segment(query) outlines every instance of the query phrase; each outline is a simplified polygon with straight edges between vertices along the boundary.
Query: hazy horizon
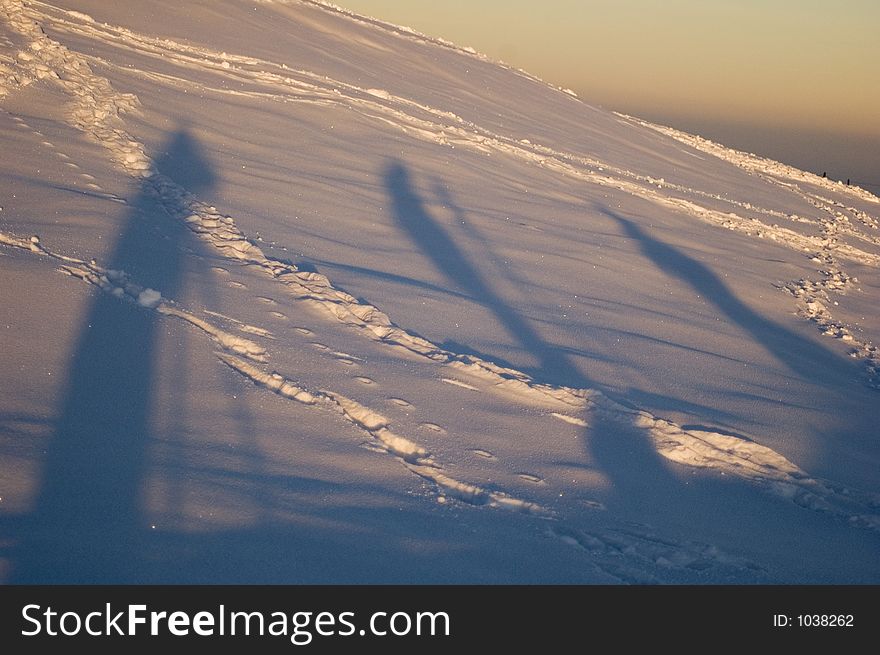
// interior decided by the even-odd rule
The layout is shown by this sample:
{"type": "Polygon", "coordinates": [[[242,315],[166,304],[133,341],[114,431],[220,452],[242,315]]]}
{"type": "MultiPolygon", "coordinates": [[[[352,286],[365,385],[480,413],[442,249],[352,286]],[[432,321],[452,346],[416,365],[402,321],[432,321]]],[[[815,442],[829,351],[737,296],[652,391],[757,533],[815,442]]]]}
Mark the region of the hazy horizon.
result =
{"type": "Polygon", "coordinates": [[[607,107],[705,137],[733,148],[767,157],[818,174],[826,173],[829,179],[844,181],[848,180],[880,196],[880,136],[838,133],[819,127],[812,129],[803,127],[728,121],[708,116],[702,117],[679,115],[643,108],[629,110],[607,107]]]}
{"type": "Polygon", "coordinates": [[[846,0],[835,4],[786,0],[766,2],[721,0],[711,3],[677,0],[660,5],[642,0],[611,2],[607,0],[555,0],[538,4],[522,0],[469,2],[450,0],[440,5],[402,0],[344,0],[346,8],[451,40],[526,70],[554,84],[573,89],[587,103],[657,121],[806,169],[837,179],[848,179],[880,194],[880,52],[880,42],[873,33],[880,22],[880,5],[862,0],[846,0]]]}

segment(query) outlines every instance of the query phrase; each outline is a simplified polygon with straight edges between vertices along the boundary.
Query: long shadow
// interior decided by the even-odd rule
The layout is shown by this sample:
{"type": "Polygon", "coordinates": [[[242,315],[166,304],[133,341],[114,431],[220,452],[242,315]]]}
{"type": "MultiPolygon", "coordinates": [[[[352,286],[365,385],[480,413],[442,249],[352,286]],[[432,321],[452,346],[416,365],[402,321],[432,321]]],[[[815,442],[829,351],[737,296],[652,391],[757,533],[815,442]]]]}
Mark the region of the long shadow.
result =
{"type": "Polygon", "coordinates": [[[413,188],[407,168],[399,161],[392,161],[385,170],[384,179],[390,198],[393,215],[398,225],[440,273],[476,302],[488,309],[511,336],[518,341],[526,352],[537,358],[542,376],[552,380],[565,380],[567,384],[585,383],[584,376],[558,349],[547,343],[529,323],[505,302],[493,289],[479,268],[473,264],[441,225],[427,210],[423,201],[413,188]]]}
{"type": "MultiPolygon", "coordinates": [[[[312,260],[316,265],[344,271],[360,276],[374,277],[387,282],[426,291],[437,292],[458,297],[465,300],[473,300],[465,294],[423,281],[408,277],[384,271],[379,271],[364,267],[317,259],[312,260]]],[[[297,266],[304,271],[309,262],[297,261],[297,266]]]]}
{"type": "MultiPolygon", "coordinates": [[[[613,413],[599,410],[585,414],[588,425],[582,434],[586,466],[594,467],[606,477],[609,487],[601,494],[609,513],[606,521],[577,513],[566,517],[566,522],[594,527],[607,521],[613,530],[624,529],[628,522],[661,526],[661,532],[673,539],[712,539],[732,523],[743,527],[750,534],[760,530],[763,519],[752,511],[756,498],[754,488],[734,481],[710,478],[697,471],[675,467],[658,453],[651,437],[646,430],[613,413]]],[[[456,244],[450,234],[431,214],[415,189],[406,165],[394,160],[386,168],[384,177],[395,222],[439,272],[472,298],[490,310],[505,329],[540,362],[541,368],[535,377],[554,384],[570,383],[601,389],[600,385],[591,382],[568,358],[565,351],[545,341],[537,331],[493,290],[488,277],[456,244]]],[[[749,311],[705,267],[660,244],[650,242],[637,227],[630,224],[631,234],[645,237],[644,245],[654,257],[691,278],[698,289],[732,313],[740,312],[739,319],[757,332],[776,328],[771,323],[749,311]]],[[[455,205],[452,194],[445,190],[437,199],[453,211],[457,223],[469,222],[463,209],[455,205]]],[[[491,242],[472,229],[471,236],[477,237],[488,261],[492,261],[491,242]]],[[[780,353],[784,353],[781,337],[776,336],[772,343],[780,353]]],[[[789,358],[796,366],[801,364],[792,354],[789,358]]],[[[791,517],[785,516],[779,519],[783,525],[791,517]]]]}
{"type": "MultiPolygon", "coordinates": [[[[546,342],[536,330],[495,292],[482,272],[463,252],[439,223],[428,211],[413,186],[407,168],[402,162],[394,161],[385,170],[385,181],[395,221],[438,270],[475,300],[488,309],[525,350],[537,358],[540,365],[537,378],[551,383],[599,388],[569,360],[564,350],[546,342]]],[[[681,485],[673,476],[643,431],[614,420],[602,413],[589,417],[590,424],[584,435],[584,447],[588,460],[592,460],[611,479],[610,503],[649,514],[660,498],[668,498],[680,490],[681,485]]],[[[456,206],[449,191],[445,189],[438,199],[452,210],[458,221],[466,220],[463,209],[456,206]]],[[[489,250],[490,244],[484,240],[480,246],[489,250]]]]}
{"type": "MultiPolygon", "coordinates": [[[[783,372],[809,386],[803,402],[812,403],[814,411],[833,418],[833,424],[823,430],[821,439],[812,439],[811,471],[814,475],[838,477],[850,474],[853,469],[867,471],[869,467],[864,467],[866,453],[874,453],[875,419],[865,409],[871,401],[869,391],[862,381],[862,374],[856,362],[840,355],[817,341],[808,339],[790,329],[763,316],[747,305],[707,266],[670,245],[652,236],[635,221],[603,206],[597,206],[598,210],[619,224],[624,233],[636,241],[642,252],[657,268],[687,285],[718,310],[725,320],[739,328],[783,367],[783,372]]],[[[727,390],[727,397],[750,397],[742,391],[727,390]]],[[[804,410],[803,404],[788,402],[790,408],[804,410]]],[[[755,396],[755,402],[767,399],[755,396]]]]}
{"type": "MultiPolygon", "coordinates": [[[[55,432],[50,440],[44,460],[40,490],[13,567],[11,581],[20,583],[125,582],[136,570],[141,537],[150,527],[144,524],[143,499],[154,396],[158,314],[97,290],[83,322],[70,365],[55,432]]],[[[120,236],[106,262],[107,268],[127,271],[139,283],[159,290],[164,295],[175,298],[182,282],[182,245],[190,235],[184,226],[161,209],[145,180],[122,224],[120,236]]],[[[160,171],[174,177],[193,191],[203,191],[215,185],[214,176],[198,144],[183,129],[172,134],[156,161],[160,171]]]]}
{"type": "MultiPolygon", "coordinates": [[[[598,210],[617,223],[625,234],[636,241],[642,253],[660,270],[687,285],[718,310],[725,320],[736,326],[784,367],[791,376],[825,388],[815,400],[830,411],[841,411],[838,427],[824,434],[822,443],[816,445],[824,451],[813,455],[816,461],[853,458],[848,449],[855,440],[864,439],[866,428],[865,414],[857,409],[857,402],[841,402],[840,388],[853,389],[853,383],[858,380],[858,373],[854,365],[822,345],[806,339],[789,329],[759,314],[747,305],[706,265],[652,236],[636,222],[604,206],[596,206],[598,210]],[[830,395],[839,399],[826,403],[825,390],[834,392],[830,395]]],[[[745,495],[741,507],[731,500],[731,494],[744,493],[745,489],[736,489],[730,485],[725,485],[724,504],[713,509],[705,495],[696,496],[691,483],[688,511],[696,518],[699,511],[695,506],[701,506],[708,520],[717,522],[722,513],[730,522],[732,513],[737,512],[741,515],[739,522],[747,534],[749,522],[757,527],[756,535],[766,533],[766,526],[761,527],[759,517],[742,512],[742,507],[751,507],[755,500],[745,495]]],[[[612,446],[600,440],[594,440],[594,452],[607,466],[621,470],[612,460],[617,454],[612,446]]],[[[780,526],[792,518],[781,514],[776,517],[780,526]]],[[[662,401],[678,407],[685,406],[679,399],[662,401]]],[[[733,390],[726,395],[740,395],[744,392],[733,390]]],[[[667,512],[670,504],[664,503],[663,508],[667,512]]],[[[794,409],[798,404],[788,403],[794,409]]]]}
{"type": "Polygon", "coordinates": [[[721,312],[727,320],[741,328],[757,343],[763,346],[791,372],[805,380],[816,381],[818,371],[822,371],[822,377],[833,375],[840,382],[852,382],[857,376],[856,368],[848,362],[820,344],[806,341],[803,337],[759,314],[739,299],[719,277],[704,264],[673,247],[651,236],[636,223],[601,205],[598,210],[618,223],[626,234],[637,242],[643,254],[659,269],[688,285],[721,312]]]}

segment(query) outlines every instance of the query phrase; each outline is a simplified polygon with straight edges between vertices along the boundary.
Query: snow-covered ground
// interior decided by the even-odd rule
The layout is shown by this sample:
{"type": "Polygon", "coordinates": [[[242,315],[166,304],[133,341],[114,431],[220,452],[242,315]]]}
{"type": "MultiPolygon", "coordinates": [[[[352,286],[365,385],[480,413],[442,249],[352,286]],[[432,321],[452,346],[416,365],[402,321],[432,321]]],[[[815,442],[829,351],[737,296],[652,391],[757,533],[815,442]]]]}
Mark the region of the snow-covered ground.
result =
{"type": "Polygon", "coordinates": [[[863,583],[880,581],[880,351],[880,200],[864,191],[629,116],[610,113],[469,50],[316,2],[0,0],[0,579],[9,582],[270,582],[863,583]]]}

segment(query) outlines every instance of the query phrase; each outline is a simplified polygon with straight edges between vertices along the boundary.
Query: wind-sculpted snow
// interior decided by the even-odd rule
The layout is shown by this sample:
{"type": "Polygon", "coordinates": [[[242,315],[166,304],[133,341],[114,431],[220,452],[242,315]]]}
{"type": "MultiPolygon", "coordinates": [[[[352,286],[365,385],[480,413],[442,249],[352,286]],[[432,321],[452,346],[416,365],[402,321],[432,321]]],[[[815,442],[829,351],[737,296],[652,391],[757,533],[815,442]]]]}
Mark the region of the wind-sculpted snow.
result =
{"type": "MultiPolygon", "coordinates": [[[[409,136],[452,147],[466,147],[515,157],[579,180],[623,191],[664,206],[676,209],[708,223],[762,238],[768,238],[799,251],[821,248],[824,240],[781,226],[711,209],[698,203],[659,192],[663,189],[682,192],[695,198],[701,197],[756,211],[772,218],[782,218],[797,222],[799,217],[751,205],[738,200],[675,184],[614,166],[609,163],[493,132],[448,111],[440,110],[375,88],[364,88],[313,73],[253,57],[218,51],[138,34],[123,28],[82,21],[66,12],[67,18],[51,17],[56,27],[115,44],[187,68],[195,68],[253,84],[256,88],[269,87],[273,92],[251,92],[256,96],[286,102],[302,102],[332,105],[341,104],[400,129],[409,136]]],[[[872,266],[880,265],[880,256],[842,243],[839,247],[840,256],[872,266]]],[[[104,98],[109,116],[131,110],[129,97],[104,98]]],[[[247,91],[224,88],[219,85],[210,87],[213,92],[248,95],[247,91]]],[[[119,156],[134,161],[136,156],[123,146],[116,146],[119,156]]],[[[196,86],[200,82],[180,77],[174,81],[196,86]]],[[[143,159],[137,158],[134,170],[145,170],[143,159]]],[[[81,63],[86,67],[91,57],[81,56],[81,63]]],[[[90,104],[101,100],[87,95],[90,104]]],[[[140,71],[148,77],[156,73],[140,71]]]]}
{"type": "Polygon", "coordinates": [[[351,399],[331,391],[306,392],[295,383],[277,373],[265,374],[256,367],[238,358],[220,353],[219,357],[233,369],[249,378],[257,384],[288,398],[310,405],[318,405],[341,414],[349,421],[369,434],[379,449],[399,459],[409,470],[436,485],[440,493],[463,501],[472,505],[483,505],[545,517],[551,517],[552,513],[535,503],[521,500],[501,492],[483,489],[475,485],[459,481],[447,475],[426,449],[407,438],[393,433],[388,419],[351,399]]]}
{"type": "MultiPolygon", "coordinates": [[[[816,209],[816,216],[801,216],[637,172],[604,161],[487,129],[454,113],[368,85],[362,87],[273,61],[143,34],[43,3],[0,0],[0,15],[19,40],[14,56],[0,58],[0,98],[40,81],[64,91],[67,123],[104,148],[110,161],[213,252],[219,265],[246,265],[291,304],[359,337],[339,348],[312,341],[304,348],[362,373],[353,377],[365,390],[378,386],[372,376],[383,367],[370,353],[417,362],[431,372],[441,394],[475,404],[485,393],[565,429],[587,431],[598,421],[643,434],[656,453],[672,464],[738,480],[802,507],[874,530],[880,529],[880,502],[874,496],[813,476],[775,450],[722,429],[685,427],[602,391],[539,381],[524,371],[430,340],[402,327],[377,306],[334,285],[327,276],[272,257],[240,226],[245,223],[163,174],[127,122],[141,107],[137,96],[119,92],[95,70],[120,66],[107,58],[74,50],[47,35],[40,25],[139,55],[143,61],[163,61],[163,71],[127,68],[128,73],[157,84],[172,82],[185,88],[260,101],[344,107],[417,140],[445,148],[464,148],[514,160],[578,183],[618,191],[707,224],[776,243],[818,262],[821,279],[778,284],[796,298],[798,313],[853,347],[853,356],[865,359],[870,384],[877,385],[880,361],[876,347],[833,316],[831,294],[852,288],[858,281],[843,269],[843,261],[871,268],[879,266],[877,220],[865,210],[822,196],[822,192],[841,192],[839,185],[678,132],[623,116],[627,122],[658,131],[700,151],[722,159],[796,193],[816,209]]],[[[491,466],[506,467],[505,457],[477,444],[441,456],[432,439],[449,437],[441,416],[420,421],[418,430],[405,431],[365,392],[367,400],[311,382],[297,371],[268,368],[290,345],[265,327],[206,309],[211,320],[114,270],[48,249],[38,237],[23,238],[2,230],[0,244],[47,258],[65,273],[161,316],[183,320],[209,337],[228,376],[240,375],[270,399],[272,393],[325,417],[329,430],[338,419],[366,440],[362,445],[391,457],[420,481],[428,481],[440,503],[453,498],[469,506],[509,510],[549,521],[544,533],[590,555],[605,574],[624,582],[657,582],[648,569],[731,571],[761,577],[761,568],[708,544],[663,538],[649,530],[613,527],[606,530],[585,529],[562,500],[556,504],[542,477],[512,468],[525,487],[513,490],[493,481],[491,466]],[[487,473],[458,475],[457,460],[472,456],[487,473]],[[215,321],[259,340],[244,337],[217,326],[215,321]]],[[[291,319],[269,295],[242,296],[251,306],[277,307],[268,313],[280,322],[291,319]]],[[[388,403],[407,412],[418,409],[406,399],[406,380],[387,397],[388,403]]],[[[857,200],[871,204],[878,200],[857,188],[845,190],[857,200]]],[[[461,51],[450,44],[410,34],[430,46],[461,51]]],[[[375,23],[331,6],[328,10],[370,26],[375,23]]],[[[586,501],[587,508],[605,510],[601,503],[586,501]]],[[[303,327],[299,333],[312,339],[315,333],[303,327]]],[[[229,284],[246,291],[244,283],[229,284]]]]}
{"type": "MultiPolygon", "coordinates": [[[[798,314],[816,323],[824,335],[840,339],[852,345],[851,356],[865,361],[870,385],[880,389],[880,350],[869,341],[860,339],[845,325],[833,316],[831,307],[834,303],[828,292],[846,292],[858,284],[858,279],[848,274],[839,260],[846,259],[877,268],[878,260],[842,241],[842,237],[851,237],[875,246],[880,246],[880,237],[876,233],[880,225],[877,220],[865,211],[823,196],[821,192],[841,193],[863,202],[878,204],[880,199],[859,187],[846,185],[764,158],[725,147],[698,136],[690,135],[674,129],[625,116],[635,123],[669,136],[696,149],[724,160],[798,194],[821,212],[817,218],[822,230],[821,238],[800,245],[811,261],[819,265],[820,280],[801,279],[785,283],[782,287],[797,299],[798,314]],[[863,228],[858,230],[853,224],[853,218],[863,228]]],[[[780,238],[778,225],[772,230],[758,234],[776,240],[780,238]]]]}
{"type": "Polygon", "coordinates": [[[94,260],[88,262],[51,251],[43,246],[38,236],[33,236],[27,239],[0,232],[0,244],[32,252],[58,262],[59,271],[88,283],[117,298],[134,302],[143,307],[163,315],[176,317],[198,328],[211,337],[218,345],[232,353],[241,355],[255,361],[266,361],[266,349],[250,340],[227,332],[190,312],[181,309],[168,299],[162,297],[160,292],[133,282],[125,271],[104,268],[94,260]]]}
{"type": "MultiPolygon", "coordinates": [[[[583,181],[618,189],[714,225],[778,243],[800,252],[813,253],[814,262],[826,259],[833,253],[832,268],[820,271],[830,279],[834,289],[843,289],[851,280],[835,260],[844,259],[877,268],[880,256],[836,239],[838,233],[853,235],[874,245],[880,245],[880,238],[849,227],[849,218],[820,196],[791,187],[822,211],[816,220],[767,210],[733,199],[647,177],[594,160],[490,132],[455,115],[375,89],[366,89],[256,58],[231,54],[146,36],[122,28],[98,24],[76,12],[66,12],[60,27],[118,44],[187,67],[196,67],[274,88],[278,100],[287,101],[344,104],[402,129],[407,134],[449,146],[470,147],[516,157],[583,181]],[[681,192],[696,198],[707,197],[795,223],[806,222],[820,225],[824,234],[815,237],[777,224],[710,209],[694,201],[662,193],[663,188],[681,192]]],[[[299,273],[292,267],[271,261],[235,227],[233,219],[198,201],[167,178],[153,172],[141,145],[112,123],[112,119],[136,110],[137,98],[114,92],[107,81],[91,73],[87,57],[76,57],[44,35],[19,10],[11,24],[35,38],[30,47],[39,55],[19,62],[37,78],[56,75],[55,68],[76,61],[77,76],[66,75],[62,83],[77,101],[71,115],[76,125],[110,149],[115,159],[131,174],[146,176],[171,215],[182,215],[192,229],[233,257],[258,263],[302,293],[303,299],[316,292],[318,301],[330,298],[339,301],[331,310],[339,320],[357,325],[362,322],[354,299],[332,289],[323,276],[299,273]]],[[[842,186],[775,162],[728,149],[703,139],[620,115],[636,123],[657,130],[700,150],[772,179],[804,180],[834,191],[842,186]]],[[[804,305],[813,302],[830,303],[826,293],[803,295],[813,283],[803,280],[792,284],[802,291],[791,291],[802,300],[798,313],[818,322],[824,333],[853,343],[853,356],[865,360],[870,385],[879,385],[880,357],[874,344],[859,339],[827,312],[816,314],[804,305]]],[[[434,347],[396,329],[384,314],[373,307],[367,307],[374,336],[427,355],[434,347]]],[[[851,207],[841,207],[870,229],[877,230],[877,221],[864,211],[851,207]]],[[[859,188],[845,188],[856,197],[878,203],[875,197],[859,188]]],[[[238,93],[244,92],[212,87],[215,92],[238,93]]]]}

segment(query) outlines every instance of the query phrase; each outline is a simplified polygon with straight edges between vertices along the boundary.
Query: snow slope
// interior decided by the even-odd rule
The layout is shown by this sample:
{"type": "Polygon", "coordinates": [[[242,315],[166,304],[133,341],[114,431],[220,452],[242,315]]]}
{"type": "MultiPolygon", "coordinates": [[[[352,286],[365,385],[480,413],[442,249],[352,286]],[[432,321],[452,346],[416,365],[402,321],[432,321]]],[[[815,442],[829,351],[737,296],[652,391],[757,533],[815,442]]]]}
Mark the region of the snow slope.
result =
{"type": "Polygon", "coordinates": [[[109,3],[98,0],[0,1],[0,330],[0,576],[10,582],[516,582],[627,583],[875,582],[880,581],[878,451],[880,200],[863,191],[639,119],[595,109],[568,93],[465,49],[320,3],[220,1],[109,3]]]}

